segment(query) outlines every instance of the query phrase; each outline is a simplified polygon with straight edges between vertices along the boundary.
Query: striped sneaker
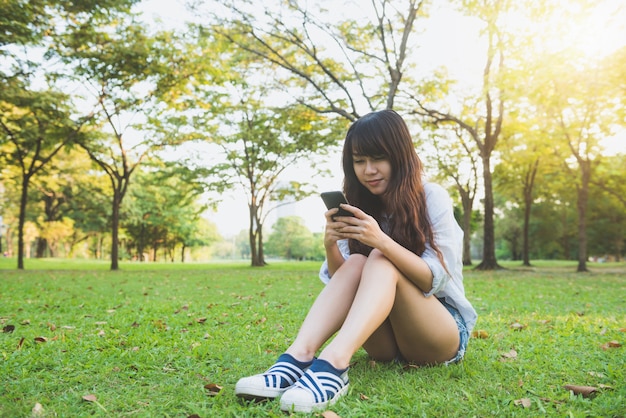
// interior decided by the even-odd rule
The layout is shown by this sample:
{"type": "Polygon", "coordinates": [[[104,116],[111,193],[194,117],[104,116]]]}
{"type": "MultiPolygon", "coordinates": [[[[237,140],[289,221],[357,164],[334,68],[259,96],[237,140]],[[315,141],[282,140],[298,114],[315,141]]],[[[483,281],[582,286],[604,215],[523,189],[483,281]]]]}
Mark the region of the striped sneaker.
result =
{"type": "Polygon", "coordinates": [[[280,356],[275,364],[264,373],[243,378],[238,381],[235,388],[235,395],[248,399],[255,399],[257,400],[278,397],[294,384],[304,374],[306,370],[313,362],[300,362],[287,353],[285,353],[280,356]]]}
{"type": "Polygon", "coordinates": [[[285,411],[302,412],[308,413],[323,410],[332,405],[342,396],[346,394],[349,387],[348,369],[340,370],[334,368],[331,364],[324,360],[317,359],[299,380],[289,389],[284,393],[280,400],[281,406],[281,410],[285,411]]]}

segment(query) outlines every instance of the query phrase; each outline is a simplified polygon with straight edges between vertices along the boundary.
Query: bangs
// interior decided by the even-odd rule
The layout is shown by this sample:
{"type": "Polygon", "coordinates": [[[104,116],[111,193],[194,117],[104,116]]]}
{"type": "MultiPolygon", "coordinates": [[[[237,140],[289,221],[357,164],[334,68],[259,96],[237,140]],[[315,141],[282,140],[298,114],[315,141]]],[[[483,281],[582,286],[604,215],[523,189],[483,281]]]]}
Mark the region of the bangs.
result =
{"type": "Polygon", "coordinates": [[[360,132],[353,132],[350,138],[352,155],[356,155],[374,157],[389,156],[389,151],[386,149],[384,137],[378,132],[374,132],[371,130],[360,130],[360,132]]]}

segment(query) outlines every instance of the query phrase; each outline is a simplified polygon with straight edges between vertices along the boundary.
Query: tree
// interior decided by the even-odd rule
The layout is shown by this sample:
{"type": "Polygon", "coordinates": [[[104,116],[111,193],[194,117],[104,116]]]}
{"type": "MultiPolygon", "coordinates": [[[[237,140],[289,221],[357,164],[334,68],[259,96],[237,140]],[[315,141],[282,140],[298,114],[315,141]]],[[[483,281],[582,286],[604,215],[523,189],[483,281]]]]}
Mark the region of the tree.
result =
{"type": "MultiPolygon", "coordinates": [[[[415,33],[416,20],[425,16],[425,1],[408,0],[399,6],[387,0],[373,0],[368,10],[358,18],[351,17],[342,21],[335,16],[330,15],[325,7],[316,5],[314,12],[298,1],[283,2],[279,7],[267,7],[262,15],[256,10],[247,10],[238,3],[230,3],[226,12],[215,8],[213,30],[226,38],[237,47],[276,69],[276,88],[288,91],[301,104],[318,113],[327,114],[336,114],[350,121],[358,119],[362,113],[383,108],[390,109],[397,107],[401,92],[416,89],[412,79],[407,76],[411,68],[410,59],[412,48],[411,36],[415,33]]],[[[331,3],[330,10],[335,9],[331,3]]]]}
{"type": "Polygon", "coordinates": [[[143,261],[143,255],[149,247],[154,251],[152,259],[156,261],[158,248],[164,248],[169,254],[171,260],[176,246],[180,245],[181,255],[181,263],[185,261],[185,251],[187,247],[195,245],[209,245],[218,238],[216,230],[212,230],[206,225],[202,229],[204,236],[198,234],[202,214],[207,207],[198,203],[204,190],[194,173],[185,167],[151,160],[150,166],[146,169],[138,172],[136,180],[129,190],[130,198],[123,207],[124,219],[122,223],[137,259],[143,261]]]}
{"type": "Polygon", "coordinates": [[[146,28],[136,23],[133,16],[125,12],[118,13],[111,12],[109,19],[116,18],[114,26],[109,20],[86,19],[77,21],[75,29],[64,40],[57,52],[74,71],[75,81],[79,82],[96,104],[97,112],[94,116],[94,132],[78,143],[89,155],[94,162],[109,178],[112,192],[111,209],[111,271],[119,268],[119,242],[120,208],[134,172],[148,154],[176,141],[175,135],[156,130],[151,131],[145,126],[152,121],[157,121],[160,108],[159,95],[173,85],[162,81],[172,79],[160,47],[169,39],[167,34],[148,36],[146,28]]]}
{"type": "Polygon", "coordinates": [[[18,225],[18,248],[17,269],[24,269],[24,227],[26,219],[26,207],[28,199],[29,186],[33,177],[41,171],[52,159],[59,152],[70,143],[77,140],[84,121],[77,124],[71,118],[73,110],[69,104],[69,99],[67,95],[54,91],[31,91],[17,79],[11,79],[3,83],[3,93],[0,102],[0,127],[7,142],[3,159],[6,164],[19,167],[21,192],[20,197],[18,225]]]}
{"type": "Polygon", "coordinates": [[[304,220],[300,217],[296,216],[290,216],[288,217],[282,217],[277,220],[272,227],[272,232],[269,237],[266,244],[268,253],[291,260],[291,259],[300,260],[312,257],[314,250],[314,240],[313,235],[304,224],[304,220]]]}
{"type": "Polygon", "coordinates": [[[457,126],[447,130],[433,134],[433,144],[435,148],[435,158],[437,162],[437,178],[444,183],[452,179],[454,183],[454,187],[461,200],[462,213],[460,222],[464,233],[463,242],[463,265],[468,266],[472,265],[471,254],[471,242],[474,201],[478,190],[478,171],[476,154],[473,149],[473,142],[465,139],[463,130],[457,126]]]}
{"type": "Polygon", "coordinates": [[[249,238],[252,266],[265,266],[263,247],[263,225],[272,208],[268,207],[271,200],[280,202],[285,196],[290,195],[298,199],[310,194],[307,185],[292,181],[285,187],[280,182],[280,175],[297,161],[315,154],[324,154],[336,141],[331,122],[303,106],[275,107],[266,107],[252,97],[247,97],[228,114],[220,118],[224,133],[215,137],[215,142],[221,149],[226,162],[216,164],[208,170],[211,179],[209,183],[220,192],[237,185],[247,194],[249,221],[249,238]]]}
{"type": "MultiPolygon", "coordinates": [[[[26,7],[22,1],[11,0],[3,4],[3,13],[0,22],[0,45],[10,47],[0,49],[0,56],[6,59],[7,65],[0,69],[0,100],[3,104],[3,130],[6,134],[0,141],[0,146],[5,142],[4,138],[10,138],[14,147],[9,161],[21,166],[22,174],[22,194],[20,206],[24,210],[31,178],[65,146],[75,140],[89,116],[76,118],[76,112],[70,104],[69,96],[53,85],[57,76],[50,71],[46,78],[48,85],[43,88],[33,88],[33,81],[42,74],[41,69],[44,65],[41,59],[33,59],[29,53],[37,48],[46,49],[60,41],[60,37],[72,30],[75,19],[78,15],[87,20],[101,19],[120,10],[127,10],[139,0],[105,0],[101,2],[61,2],[41,0],[30,1],[26,7]],[[19,115],[20,111],[26,116],[22,119],[19,115]]],[[[24,216],[22,212],[18,222],[18,268],[23,269],[23,238],[24,216]]],[[[49,68],[55,66],[47,53],[43,58],[49,68]]]]}
{"type": "Polygon", "coordinates": [[[482,176],[484,192],[483,255],[483,259],[476,269],[489,270],[501,268],[497,262],[495,248],[494,206],[492,170],[492,156],[501,136],[505,113],[505,85],[501,82],[506,69],[505,58],[511,45],[508,35],[503,29],[502,15],[511,7],[506,0],[489,0],[487,1],[464,1],[464,7],[466,12],[480,19],[484,24],[484,33],[487,42],[486,57],[482,79],[482,87],[480,95],[476,100],[468,100],[459,114],[446,109],[444,104],[428,103],[429,98],[421,98],[413,95],[417,106],[415,112],[433,123],[440,125],[456,125],[467,133],[478,149],[482,165],[482,176]]]}

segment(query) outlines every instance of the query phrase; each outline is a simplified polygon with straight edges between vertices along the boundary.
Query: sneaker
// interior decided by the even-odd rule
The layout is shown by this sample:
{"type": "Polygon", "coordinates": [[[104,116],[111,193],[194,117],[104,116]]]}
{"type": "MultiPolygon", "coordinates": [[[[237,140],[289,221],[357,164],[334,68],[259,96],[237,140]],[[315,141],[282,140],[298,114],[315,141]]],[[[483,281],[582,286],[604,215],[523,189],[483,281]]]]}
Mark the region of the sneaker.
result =
{"type": "Polygon", "coordinates": [[[285,353],[280,356],[275,364],[264,373],[243,378],[238,381],[235,388],[235,395],[248,399],[256,399],[256,400],[279,397],[299,379],[304,375],[305,371],[313,362],[300,362],[287,353],[285,353]]]}
{"type": "Polygon", "coordinates": [[[285,411],[302,412],[308,413],[323,410],[332,405],[342,396],[346,394],[349,387],[348,369],[340,370],[334,368],[331,364],[324,360],[317,359],[299,380],[289,389],[285,392],[281,398],[281,410],[285,411]]]}

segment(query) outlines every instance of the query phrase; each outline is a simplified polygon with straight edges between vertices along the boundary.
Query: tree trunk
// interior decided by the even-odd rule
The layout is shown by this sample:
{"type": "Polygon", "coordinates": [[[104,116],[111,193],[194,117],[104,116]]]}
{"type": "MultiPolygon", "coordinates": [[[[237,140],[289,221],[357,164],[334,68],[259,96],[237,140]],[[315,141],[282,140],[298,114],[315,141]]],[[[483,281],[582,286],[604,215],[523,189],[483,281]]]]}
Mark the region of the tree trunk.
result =
{"type": "Polygon", "coordinates": [[[529,202],[527,197],[525,197],[524,217],[523,232],[523,246],[522,253],[523,251],[522,258],[522,265],[530,267],[531,265],[529,259],[530,259],[529,254],[529,230],[531,210],[531,206],[532,202],[529,202]]]}
{"type": "Polygon", "coordinates": [[[23,270],[24,268],[24,230],[26,211],[28,188],[30,177],[24,176],[22,181],[22,185],[20,201],[20,207],[18,223],[18,264],[17,268],[23,270]]]}
{"type": "Polygon", "coordinates": [[[119,214],[121,202],[121,195],[120,191],[116,188],[114,188],[114,193],[112,207],[112,232],[111,255],[111,270],[118,270],[119,268],[118,260],[119,250],[119,245],[118,241],[119,237],[119,214]]]}
{"type": "Polygon", "coordinates": [[[38,238],[37,241],[35,252],[35,258],[44,258],[45,256],[45,251],[48,246],[47,244],[47,240],[46,239],[38,238]]]}
{"type": "Polygon", "coordinates": [[[578,239],[579,243],[578,256],[578,263],[577,272],[587,272],[588,270],[586,265],[587,261],[587,249],[586,216],[588,201],[588,196],[591,173],[591,165],[590,161],[580,161],[581,175],[581,184],[577,191],[578,191],[577,205],[578,215],[578,239]]]}
{"type": "Polygon", "coordinates": [[[459,192],[460,192],[463,210],[463,224],[462,226],[464,234],[463,239],[463,256],[462,260],[464,266],[472,266],[471,253],[471,222],[472,214],[473,200],[468,193],[459,188],[459,192]]]}
{"type": "Polygon", "coordinates": [[[492,175],[490,169],[490,159],[488,155],[482,155],[484,187],[485,191],[484,204],[484,226],[483,259],[476,269],[481,270],[493,270],[502,268],[497,262],[495,252],[495,240],[494,217],[494,203],[493,194],[492,175]]]}
{"type": "Polygon", "coordinates": [[[531,211],[533,202],[533,195],[534,183],[539,163],[539,159],[536,159],[526,176],[526,180],[524,186],[524,214],[523,237],[523,255],[522,253],[523,261],[522,265],[530,267],[529,244],[529,232],[531,211]]]}

